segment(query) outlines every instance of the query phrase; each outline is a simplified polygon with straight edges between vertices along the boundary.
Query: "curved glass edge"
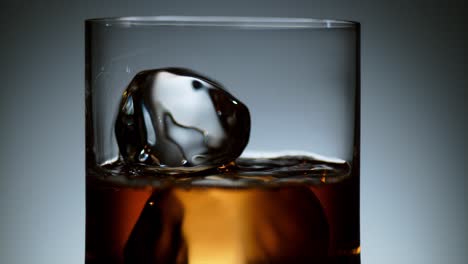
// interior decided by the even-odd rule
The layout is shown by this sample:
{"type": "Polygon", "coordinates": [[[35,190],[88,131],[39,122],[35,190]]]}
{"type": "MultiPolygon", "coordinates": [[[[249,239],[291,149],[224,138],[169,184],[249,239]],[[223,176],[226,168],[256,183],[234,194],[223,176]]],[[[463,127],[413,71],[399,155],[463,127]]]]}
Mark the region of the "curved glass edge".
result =
{"type": "Polygon", "coordinates": [[[298,18],[259,17],[229,17],[207,16],[134,16],[132,17],[121,17],[99,18],[94,18],[85,20],[85,24],[102,25],[109,27],[112,26],[171,26],[193,26],[228,27],[251,28],[358,28],[360,23],[353,21],[326,19],[298,18]]]}

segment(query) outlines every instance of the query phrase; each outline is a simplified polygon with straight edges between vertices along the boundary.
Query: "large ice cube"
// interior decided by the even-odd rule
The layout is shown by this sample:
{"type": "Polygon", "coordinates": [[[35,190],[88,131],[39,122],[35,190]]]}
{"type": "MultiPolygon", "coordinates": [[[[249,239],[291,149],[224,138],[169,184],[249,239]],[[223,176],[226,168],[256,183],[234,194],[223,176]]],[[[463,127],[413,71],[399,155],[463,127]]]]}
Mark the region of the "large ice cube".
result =
{"type": "Polygon", "coordinates": [[[240,101],[224,90],[220,84],[188,69],[176,68],[166,68],[143,71],[137,74],[124,92],[115,125],[115,132],[122,160],[129,165],[136,163],[150,165],[157,168],[162,172],[177,171],[197,171],[222,165],[228,163],[236,158],[241,154],[248,142],[250,130],[250,115],[246,106],[240,101]]]}

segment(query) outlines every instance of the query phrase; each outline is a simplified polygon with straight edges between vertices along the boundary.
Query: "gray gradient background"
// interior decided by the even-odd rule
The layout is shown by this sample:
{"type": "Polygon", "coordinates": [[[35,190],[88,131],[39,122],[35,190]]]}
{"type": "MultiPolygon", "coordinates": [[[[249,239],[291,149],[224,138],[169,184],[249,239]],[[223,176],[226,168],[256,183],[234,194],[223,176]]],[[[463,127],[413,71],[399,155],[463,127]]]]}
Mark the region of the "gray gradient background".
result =
{"type": "Polygon", "coordinates": [[[84,260],[84,36],[83,19],[93,17],[134,15],[219,15],[339,18],[361,21],[362,25],[362,149],[361,202],[362,264],[466,263],[468,256],[467,150],[468,92],[468,22],[468,5],[463,1],[283,1],[146,1],[76,1],[24,1],[2,0],[0,8],[0,74],[2,81],[0,102],[0,263],[11,264],[82,264],[84,260]]]}

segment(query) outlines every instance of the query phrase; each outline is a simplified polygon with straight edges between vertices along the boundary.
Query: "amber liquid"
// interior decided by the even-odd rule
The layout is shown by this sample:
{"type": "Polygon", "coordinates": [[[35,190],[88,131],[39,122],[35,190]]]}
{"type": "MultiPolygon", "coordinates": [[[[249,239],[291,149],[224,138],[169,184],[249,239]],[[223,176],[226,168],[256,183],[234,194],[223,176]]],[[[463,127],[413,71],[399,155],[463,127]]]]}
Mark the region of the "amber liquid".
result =
{"type": "Polygon", "coordinates": [[[272,187],[258,186],[227,187],[223,186],[197,186],[135,187],[110,184],[88,180],[86,202],[87,211],[86,222],[86,264],[119,263],[131,264],[156,263],[227,264],[260,263],[360,263],[358,177],[352,175],[336,183],[310,184],[279,184],[272,187]]]}

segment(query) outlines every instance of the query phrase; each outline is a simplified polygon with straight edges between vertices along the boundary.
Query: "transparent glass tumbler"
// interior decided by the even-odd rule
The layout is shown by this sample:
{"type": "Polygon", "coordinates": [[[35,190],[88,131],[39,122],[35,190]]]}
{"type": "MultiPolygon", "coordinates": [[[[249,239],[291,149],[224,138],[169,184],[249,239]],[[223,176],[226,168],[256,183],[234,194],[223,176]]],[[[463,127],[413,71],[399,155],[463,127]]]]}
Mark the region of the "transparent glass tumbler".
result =
{"type": "Polygon", "coordinates": [[[360,27],[358,23],[345,21],[284,18],[200,17],[129,17],[86,20],[86,263],[227,263],[360,263],[359,212],[360,77],[360,27]]]}

